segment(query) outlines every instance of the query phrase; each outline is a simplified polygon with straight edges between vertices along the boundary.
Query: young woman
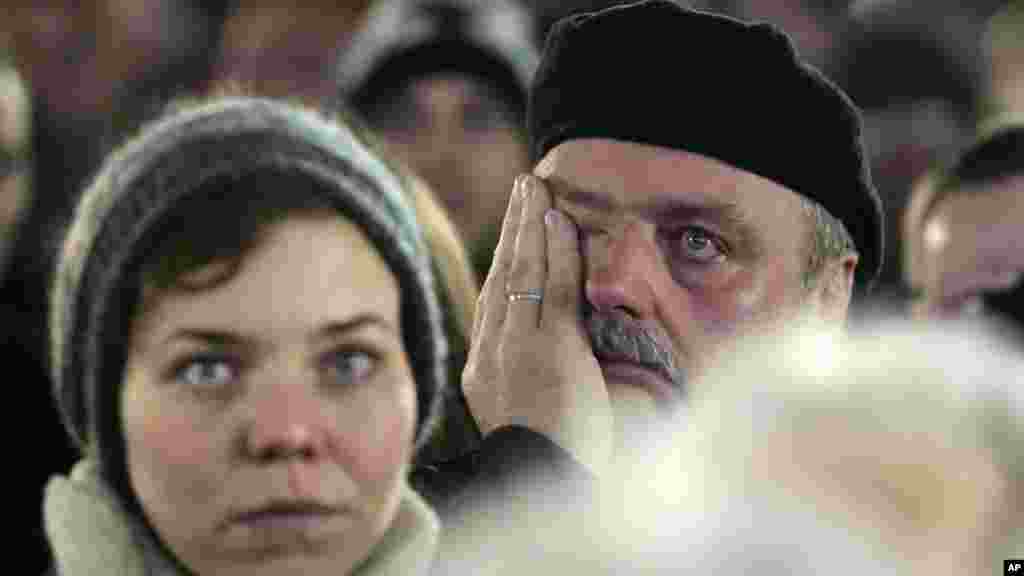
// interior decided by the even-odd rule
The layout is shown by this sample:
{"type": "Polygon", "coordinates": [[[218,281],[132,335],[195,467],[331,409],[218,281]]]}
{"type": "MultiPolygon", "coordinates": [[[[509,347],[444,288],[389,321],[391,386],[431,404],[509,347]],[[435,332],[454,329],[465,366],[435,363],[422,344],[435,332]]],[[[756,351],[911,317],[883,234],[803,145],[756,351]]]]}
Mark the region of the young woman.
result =
{"type": "Polygon", "coordinates": [[[51,336],[56,402],[84,456],[68,477],[53,478],[46,489],[43,515],[58,574],[86,574],[417,574],[432,562],[438,529],[436,517],[405,480],[415,450],[430,433],[446,378],[446,346],[426,242],[409,203],[408,183],[351,128],[290,105],[256,98],[224,97],[175,109],[110,156],[82,198],[62,246],[51,296],[51,336]]]}

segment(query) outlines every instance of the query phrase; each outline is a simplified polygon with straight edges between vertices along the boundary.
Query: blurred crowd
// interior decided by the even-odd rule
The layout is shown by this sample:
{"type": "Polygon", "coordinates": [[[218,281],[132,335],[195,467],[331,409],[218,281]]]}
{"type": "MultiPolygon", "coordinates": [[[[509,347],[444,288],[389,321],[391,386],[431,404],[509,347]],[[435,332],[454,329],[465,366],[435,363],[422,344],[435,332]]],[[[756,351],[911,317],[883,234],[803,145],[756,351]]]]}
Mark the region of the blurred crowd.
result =
{"type": "MultiPolygon", "coordinates": [[[[896,1],[694,0],[694,8],[775,25],[789,35],[800,57],[840,88],[860,110],[866,162],[883,207],[884,255],[872,293],[854,292],[849,336],[804,326],[738,343],[707,377],[711,384],[679,429],[638,442],[652,447],[618,470],[659,470],[623,476],[580,525],[567,526],[557,511],[530,526],[561,542],[549,546],[565,574],[612,566],[643,570],[684,566],[706,574],[742,568],[758,574],[850,573],[983,574],[1002,567],[1002,558],[1024,557],[1024,471],[1019,453],[1024,427],[1019,329],[1024,329],[1024,201],[1024,24],[1024,6],[1016,2],[896,1]],[[615,489],[646,493],[652,502],[623,498],[615,489]],[[579,564],[578,551],[606,550],[579,564]],[[928,329],[951,320],[956,329],[928,329]]],[[[14,446],[16,549],[25,555],[29,571],[44,572],[52,563],[40,507],[47,478],[68,472],[80,456],[55,405],[52,293],[65,233],[87,188],[109,157],[174,102],[217,94],[248,95],[334,111],[393,157],[426,240],[449,357],[440,401],[443,416],[412,457],[411,482],[433,503],[445,496],[434,466],[474,451],[490,430],[470,408],[462,377],[481,319],[476,305],[497,253],[515,178],[535,168],[527,128],[529,94],[551,24],[570,14],[624,3],[605,0],[396,0],[271,3],[183,0],[52,1],[16,4],[0,24],[0,341],[18,411],[5,419],[14,446]]],[[[479,540],[505,522],[472,508],[452,523],[453,573],[488,573],[482,567],[519,554],[514,529],[500,551],[479,540]]],[[[660,56],[667,73],[700,89],[702,78],[686,76],[690,62],[707,54],[671,53],[660,56]]]]}

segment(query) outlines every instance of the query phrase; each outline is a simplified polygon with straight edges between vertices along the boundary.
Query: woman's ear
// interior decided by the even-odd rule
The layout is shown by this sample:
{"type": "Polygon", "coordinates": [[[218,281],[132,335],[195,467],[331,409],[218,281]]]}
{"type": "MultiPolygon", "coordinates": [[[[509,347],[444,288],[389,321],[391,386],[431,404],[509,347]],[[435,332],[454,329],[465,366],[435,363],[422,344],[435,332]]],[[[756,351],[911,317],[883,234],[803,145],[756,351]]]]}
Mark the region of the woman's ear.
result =
{"type": "Polygon", "coordinates": [[[850,253],[826,263],[822,270],[810,296],[811,304],[814,310],[821,319],[827,322],[845,323],[852,295],[854,275],[859,258],[855,253],[850,253]]]}

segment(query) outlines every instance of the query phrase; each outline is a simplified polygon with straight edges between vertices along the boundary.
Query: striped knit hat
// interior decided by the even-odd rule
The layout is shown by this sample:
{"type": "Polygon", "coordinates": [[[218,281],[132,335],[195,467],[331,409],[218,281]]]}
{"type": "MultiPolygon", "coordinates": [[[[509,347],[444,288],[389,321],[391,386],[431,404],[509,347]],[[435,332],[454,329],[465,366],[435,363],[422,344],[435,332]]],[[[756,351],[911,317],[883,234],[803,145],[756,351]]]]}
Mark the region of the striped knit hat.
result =
{"type": "Polygon", "coordinates": [[[406,202],[405,181],[347,127],[304,109],[265,99],[245,97],[225,97],[168,113],[109,156],[81,198],[60,251],[50,297],[50,341],[55,400],[70,434],[80,448],[97,456],[104,474],[117,489],[126,478],[118,402],[128,343],[125,327],[130,315],[132,262],[138,262],[145,240],[170,212],[213,179],[269,171],[309,178],[332,208],[359,225],[399,281],[402,333],[417,387],[418,413],[416,444],[421,446],[437,419],[446,373],[447,346],[435,293],[428,251],[411,207],[406,202]]]}

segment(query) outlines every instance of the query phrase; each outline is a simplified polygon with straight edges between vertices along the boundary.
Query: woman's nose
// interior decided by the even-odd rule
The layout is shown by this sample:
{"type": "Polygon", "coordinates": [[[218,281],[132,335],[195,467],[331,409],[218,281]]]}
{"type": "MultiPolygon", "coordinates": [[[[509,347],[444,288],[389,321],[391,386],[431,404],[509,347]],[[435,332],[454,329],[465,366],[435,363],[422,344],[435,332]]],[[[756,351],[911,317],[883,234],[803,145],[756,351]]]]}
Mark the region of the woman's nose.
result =
{"type": "Polygon", "coordinates": [[[309,378],[294,378],[287,381],[268,384],[267,389],[254,392],[251,406],[244,429],[244,447],[248,457],[262,461],[285,459],[296,459],[313,460],[323,457],[329,446],[329,423],[325,413],[325,400],[317,394],[314,383],[304,382],[309,378]]]}

